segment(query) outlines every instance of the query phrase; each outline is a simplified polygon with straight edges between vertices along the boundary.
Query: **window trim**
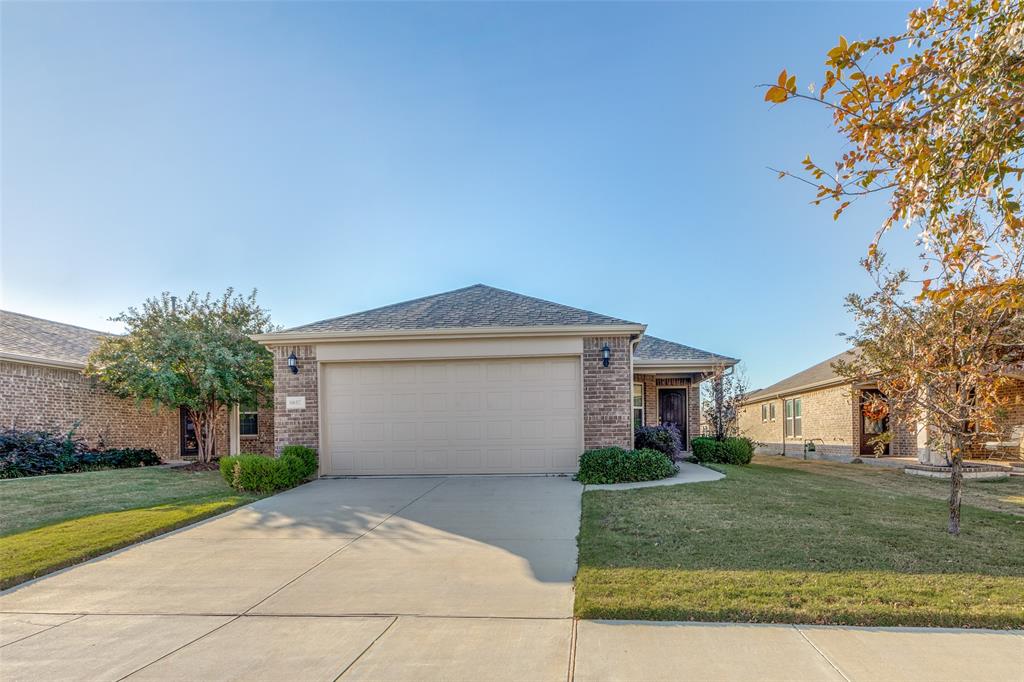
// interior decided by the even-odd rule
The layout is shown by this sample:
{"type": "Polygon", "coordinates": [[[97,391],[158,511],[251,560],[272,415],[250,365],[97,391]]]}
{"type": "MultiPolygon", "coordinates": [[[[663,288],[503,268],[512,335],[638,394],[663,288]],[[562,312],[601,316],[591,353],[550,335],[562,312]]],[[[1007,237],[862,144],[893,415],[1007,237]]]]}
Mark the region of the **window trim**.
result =
{"type": "Polygon", "coordinates": [[[646,426],[645,419],[646,415],[645,406],[645,392],[643,382],[636,382],[632,382],[631,403],[632,415],[634,424],[637,425],[637,411],[639,411],[639,426],[646,426]],[[639,397],[640,401],[640,405],[638,407],[635,400],[639,397]],[[639,386],[639,396],[636,392],[639,386]]]}
{"type": "Polygon", "coordinates": [[[768,410],[769,403],[761,403],[761,419],[762,423],[768,423],[768,418],[769,408],[768,410]]]}
{"type": "Polygon", "coordinates": [[[247,406],[239,404],[238,409],[238,433],[240,439],[251,439],[259,437],[259,429],[258,404],[250,405],[251,409],[246,409],[247,406]],[[255,432],[251,433],[243,433],[242,420],[245,415],[254,415],[255,432]]]}
{"type": "Polygon", "coordinates": [[[792,438],[802,438],[802,397],[793,397],[795,398],[784,399],[784,436],[792,438]]]}
{"type": "Polygon", "coordinates": [[[769,422],[776,422],[777,418],[776,417],[776,404],[773,400],[769,405],[769,422]]]}

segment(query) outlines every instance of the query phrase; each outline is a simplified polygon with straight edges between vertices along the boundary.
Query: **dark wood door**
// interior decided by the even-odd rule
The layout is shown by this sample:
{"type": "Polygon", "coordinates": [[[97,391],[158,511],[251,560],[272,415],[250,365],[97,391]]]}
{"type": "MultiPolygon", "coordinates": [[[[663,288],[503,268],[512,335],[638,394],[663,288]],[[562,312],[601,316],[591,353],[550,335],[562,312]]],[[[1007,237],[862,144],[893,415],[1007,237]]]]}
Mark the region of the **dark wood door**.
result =
{"type": "Polygon", "coordinates": [[[198,445],[194,423],[183,406],[180,410],[180,452],[182,457],[193,457],[198,455],[198,445]]]}
{"type": "MultiPolygon", "coordinates": [[[[873,398],[882,396],[881,392],[876,390],[864,390],[861,395],[861,433],[860,454],[873,456],[876,454],[875,445],[872,441],[873,437],[886,433],[889,429],[889,420],[887,415],[880,420],[872,420],[864,414],[864,405],[873,398]]],[[[890,455],[889,444],[885,442],[881,455],[890,455]]]]}
{"type": "Polygon", "coordinates": [[[678,428],[682,437],[682,442],[685,448],[687,443],[686,394],[684,389],[669,389],[659,391],[659,422],[663,425],[673,424],[678,428]]]}

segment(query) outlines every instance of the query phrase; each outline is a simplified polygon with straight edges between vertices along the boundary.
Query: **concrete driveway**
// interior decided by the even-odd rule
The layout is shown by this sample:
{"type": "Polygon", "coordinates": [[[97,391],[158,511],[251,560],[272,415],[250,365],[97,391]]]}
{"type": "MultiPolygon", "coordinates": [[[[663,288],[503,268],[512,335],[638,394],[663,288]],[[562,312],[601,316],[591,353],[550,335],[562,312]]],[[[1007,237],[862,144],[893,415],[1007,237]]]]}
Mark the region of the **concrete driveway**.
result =
{"type": "Polygon", "coordinates": [[[495,677],[495,671],[511,679],[566,679],[573,631],[572,607],[581,486],[565,477],[452,477],[319,480],[211,520],[14,589],[0,596],[0,663],[3,679],[336,679],[399,679],[495,677]]]}
{"type": "Polygon", "coordinates": [[[567,478],[519,477],[457,477],[317,481],[211,520],[0,594],[0,680],[19,680],[409,680],[837,680],[1000,680],[1020,682],[1024,668],[1024,637],[1021,632],[961,631],[694,623],[577,622],[571,619],[581,487],[567,478]]]}

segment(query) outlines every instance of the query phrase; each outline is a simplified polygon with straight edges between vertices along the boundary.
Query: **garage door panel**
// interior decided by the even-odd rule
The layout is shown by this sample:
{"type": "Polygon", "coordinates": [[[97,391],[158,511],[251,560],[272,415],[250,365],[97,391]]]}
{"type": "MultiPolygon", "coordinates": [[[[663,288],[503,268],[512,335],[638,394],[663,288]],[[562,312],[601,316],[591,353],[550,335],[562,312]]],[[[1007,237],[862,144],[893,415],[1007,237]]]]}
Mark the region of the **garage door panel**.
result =
{"type": "Polygon", "coordinates": [[[396,422],[392,424],[392,437],[395,442],[417,441],[418,437],[418,431],[417,424],[412,422],[405,423],[403,422],[396,422]]]}
{"type": "Polygon", "coordinates": [[[355,475],[362,474],[574,472],[582,443],[579,357],[502,359],[482,361],[431,361],[324,364],[322,371],[324,442],[329,452],[325,474],[355,475]]]}
{"type": "Polygon", "coordinates": [[[423,422],[421,430],[423,440],[448,440],[448,428],[449,424],[445,422],[423,422]]]}
{"type": "Polygon", "coordinates": [[[429,412],[444,412],[448,410],[448,396],[444,393],[430,393],[422,396],[421,405],[422,409],[429,412]]]}

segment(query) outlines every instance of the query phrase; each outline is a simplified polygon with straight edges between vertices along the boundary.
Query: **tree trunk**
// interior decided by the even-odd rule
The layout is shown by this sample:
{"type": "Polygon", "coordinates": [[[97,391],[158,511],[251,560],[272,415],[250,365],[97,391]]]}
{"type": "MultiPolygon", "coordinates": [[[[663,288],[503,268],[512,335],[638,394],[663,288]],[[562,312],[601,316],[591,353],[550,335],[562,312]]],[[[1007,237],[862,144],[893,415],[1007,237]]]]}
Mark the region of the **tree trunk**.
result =
{"type": "Polygon", "coordinates": [[[954,442],[954,446],[951,461],[951,482],[949,502],[949,513],[948,530],[949,534],[956,536],[960,531],[962,489],[963,475],[962,442],[958,437],[954,442]]]}
{"type": "Polygon", "coordinates": [[[189,411],[194,424],[197,444],[197,462],[207,463],[212,460],[215,450],[215,434],[214,430],[216,415],[216,407],[202,412],[189,411]]]}

